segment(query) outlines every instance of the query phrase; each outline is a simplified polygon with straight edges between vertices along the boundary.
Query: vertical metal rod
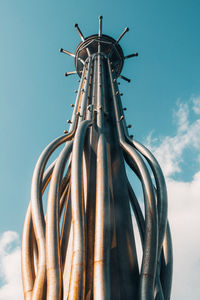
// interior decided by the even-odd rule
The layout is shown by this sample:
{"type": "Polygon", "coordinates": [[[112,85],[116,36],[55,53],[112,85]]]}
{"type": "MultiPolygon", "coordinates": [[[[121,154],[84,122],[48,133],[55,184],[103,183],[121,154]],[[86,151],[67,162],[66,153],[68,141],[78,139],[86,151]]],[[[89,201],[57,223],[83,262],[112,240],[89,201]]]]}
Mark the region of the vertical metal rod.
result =
{"type": "Polygon", "coordinates": [[[92,60],[93,59],[89,58],[86,74],[84,81],[84,83],[83,88],[81,92],[82,92],[81,106],[80,111],[80,120],[81,122],[84,118],[85,119],[86,106],[87,104],[88,94],[89,80],[91,73],[92,64],[92,60]]]}
{"type": "Polygon", "coordinates": [[[77,131],[74,141],[73,149],[72,154],[72,169],[71,186],[72,208],[73,232],[74,236],[73,249],[72,266],[70,280],[70,284],[68,298],[70,300],[75,300],[84,299],[85,295],[85,222],[83,201],[82,194],[82,159],[84,142],[86,131],[88,127],[91,123],[87,120],[80,123],[79,128],[77,131]]]}
{"type": "Polygon", "coordinates": [[[49,192],[47,205],[46,228],[46,257],[47,279],[47,300],[51,300],[56,299],[61,300],[61,283],[62,281],[61,264],[59,230],[59,200],[61,181],[63,176],[65,165],[70,154],[72,147],[72,142],[68,142],[62,151],[59,156],[55,165],[51,181],[49,192]]]}
{"type": "Polygon", "coordinates": [[[109,242],[109,210],[110,203],[109,195],[110,197],[109,186],[108,172],[107,153],[105,139],[102,133],[99,138],[97,152],[97,184],[96,207],[95,230],[95,239],[94,262],[94,300],[103,299],[110,299],[109,266],[110,240],[109,242]]]}
{"type": "Polygon", "coordinates": [[[99,16],[99,31],[98,36],[101,37],[102,35],[102,21],[103,17],[101,16],[99,16]]]}
{"type": "MultiPolygon", "coordinates": [[[[87,166],[88,176],[87,199],[86,216],[87,220],[86,223],[87,229],[87,241],[86,262],[87,262],[86,267],[86,297],[92,297],[93,285],[94,258],[94,239],[95,217],[95,210],[96,180],[96,142],[97,136],[96,129],[96,125],[89,128],[88,132],[89,136],[85,148],[85,152],[87,155],[87,166]]],[[[93,110],[96,106],[96,99],[97,65],[96,59],[97,58],[93,57],[93,76],[92,80],[90,106],[87,115],[87,119],[90,120],[92,119],[95,124],[96,122],[96,112],[93,110]]]]}
{"type": "Polygon", "coordinates": [[[110,243],[109,232],[109,224],[110,198],[108,168],[107,148],[104,133],[104,124],[103,120],[104,116],[102,79],[104,71],[104,62],[99,52],[98,57],[98,68],[97,95],[97,123],[99,136],[98,140],[97,153],[97,173],[96,196],[96,205],[95,228],[95,237],[94,260],[94,300],[103,299],[110,299],[109,264],[110,243]]]}

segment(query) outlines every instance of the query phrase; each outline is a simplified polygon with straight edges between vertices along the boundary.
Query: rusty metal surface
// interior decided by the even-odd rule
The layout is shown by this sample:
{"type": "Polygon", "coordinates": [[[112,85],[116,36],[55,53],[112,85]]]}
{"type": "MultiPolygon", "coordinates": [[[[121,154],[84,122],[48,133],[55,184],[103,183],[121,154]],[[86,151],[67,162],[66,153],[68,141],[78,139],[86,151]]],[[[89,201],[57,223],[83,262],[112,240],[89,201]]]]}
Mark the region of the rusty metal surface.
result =
{"type": "Polygon", "coordinates": [[[102,34],[102,17],[99,17],[99,33],[85,38],[77,24],[75,26],[82,41],[78,46],[75,54],[63,49],[60,51],[75,58],[75,65],[78,74],[81,78],[69,127],[69,133],[57,138],[46,147],[37,161],[32,180],[31,193],[31,198],[25,218],[22,241],[22,275],[24,291],[24,299],[29,300],[110,300],[154,300],[169,300],[171,291],[173,258],[171,237],[169,225],[167,218],[167,191],[165,181],[160,166],[151,152],[140,143],[129,136],[117,82],[124,64],[124,55],[119,43],[128,30],[124,30],[117,40],[102,34]],[[127,172],[128,165],[142,187],[143,199],[139,201],[127,172]],[[49,160],[54,151],[64,144],[63,148],[55,161],[48,167],[49,160]],[[142,263],[139,262],[138,242],[141,246],[142,263]],[[136,225],[140,235],[140,241],[135,236],[136,225]],[[46,189],[47,206],[44,193],[46,189]]]}

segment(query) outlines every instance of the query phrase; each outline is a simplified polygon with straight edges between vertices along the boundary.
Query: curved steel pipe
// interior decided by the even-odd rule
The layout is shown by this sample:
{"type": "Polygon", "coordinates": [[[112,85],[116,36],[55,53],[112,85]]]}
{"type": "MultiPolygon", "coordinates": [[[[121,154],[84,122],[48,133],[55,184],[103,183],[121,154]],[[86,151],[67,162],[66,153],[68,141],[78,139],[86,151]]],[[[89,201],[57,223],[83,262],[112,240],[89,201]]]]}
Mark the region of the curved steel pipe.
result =
{"type": "Polygon", "coordinates": [[[62,288],[61,284],[62,280],[61,268],[60,247],[59,221],[59,203],[61,187],[61,183],[64,171],[65,166],[71,152],[72,146],[72,142],[68,142],[62,151],[59,156],[56,162],[52,176],[50,185],[47,205],[46,226],[46,258],[47,280],[47,300],[61,299],[61,292],[62,288]]]}
{"type": "MultiPolygon", "coordinates": [[[[32,220],[31,209],[31,203],[29,203],[29,204],[26,215],[23,229],[22,240],[21,265],[22,263],[22,275],[24,294],[25,300],[33,299],[32,298],[32,293],[35,279],[34,264],[33,257],[34,259],[34,246],[33,244],[34,240],[34,236],[32,220]]],[[[48,168],[45,172],[43,176],[42,185],[42,192],[43,194],[50,180],[51,176],[55,164],[55,160],[48,168]]]]}
{"type": "Polygon", "coordinates": [[[124,149],[128,153],[138,166],[140,174],[142,181],[143,189],[145,204],[145,228],[144,247],[142,264],[141,275],[141,282],[140,295],[141,299],[153,299],[153,295],[157,263],[157,253],[158,233],[157,214],[156,201],[154,195],[153,187],[150,176],[147,169],[145,165],[136,151],[133,151],[133,148],[129,147],[129,145],[121,141],[121,144],[124,149]]]}
{"type": "Polygon", "coordinates": [[[130,201],[134,214],[136,218],[137,223],[140,235],[140,236],[142,247],[144,247],[145,228],[145,222],[142,211],[139,204],[135,194],[131,186],[129,180],[128,182],[128,189],[129,193],[130,201]]]}
{"type": "Polygon", "coordinates": [[[66,200],[65,209],[63,219],[61,234],[61,243],[60,241],[61,246],[62,264],[63,269],[65,264],[66,255],[69,239],[70,230],[71,226],[71,187],[69,183],[66,187],[65,194],[62,196],[66,198],[66,200]]]}
{"type": "Polygon", "coordinates": [[[134,140],[132,144],[147,160],[151,168],[155,178],[156,184],[157,203],[158,215],[159,232],[158,247],[158,259],[159,259],[166,230],[167,218],[167,191],[164,177],[161,169],[160,166],[155,158],[151,152],[144,146],[140,143],[138,141],[134,140]]]}
{"type": "Polygon", "coordinates": [[[102,299],[103,300],[110,299],[110,275],[109,268],[110,258],[109,260],[110,252],[110,231],[109,227],[110,199],[109,183],[108,170],[108,162],[106,142],[104,132],[104,103],[103,98],[102,79],[104,71],[103,64],[103,58],[98,52],[98,62],[97,69],[98,73],[97,80],[97,122],[99,138],[98,137],[97,154],[97,159],[96,202],[95,229],[94,254],[94,280],[93,287],[94,291],[93,294],[94,300],[102,299]]]}
{"type": "Polygon", "coordinates": [[[85,221],[84,202],[82,196],[82,161],[84,141],[87,128],[91,125],[91,122],[86,120],[86,121],[81,122],[75,136],[73,147],[72,156],[72,168],[71,187],[72,209],[73,233],[74,237],[73,244],[73,248],[72,267],[71,271],[69,292],[68,299],[71,300],[75,300],[84,299],[85,293],[85,221]]]}
{"type": "Polygon", "coordinates": [[[161,283],[163,291],[164,299],[166,300],[170,300],[171,289],[172,285],[172,277],[173,259],[173,255],[172,242],[170,228],[169,223],[167,223],[167,229],[165,235],[163,246],[163,254],[161,262],[161,269],[160,273],[161,283]]]}
{"type": "Polygon", "coordinates": [[[96,201],[96,206],[95,229],[95,236],[94,259],[94,300],[103,299],[110,299],[109,264],[110,241],[109,234],[109,216],[110,208],[109,210],[110,202],[109,180],[108,175],[107,150],[104,136],[101,134],[98,141],[97,156],[97,185],[96,192],[97,190],[96,201]]]}
{"type": "MultiPolygon", "coordinates": [[[[140,206],[132,189],[131,185],[129,185],[129,189],[130,197],[131,204],[135,215],[138,226],[139,231],[142,244],[142,247],[144,247],[144,232],[145,222],[141,211],[140,206]],[[143,225],[143,226],[141,225],[142,223],[143,225]]],[[[156,300],[164,300],[163,296],[162,287],[160,281],[160,255],[158,259],[157,258],[158,264],[157,262],[156,279],[155,288],[154,292],[156,300]]],[[[141,177],[139,173],[138,174],[138,170],[136,167],[128,157],[126,155],[126,160],[131,169],[135,172],[141,182],[141,177]]],[[[157,191],[155,187],[154,188],[154,193],[157,201],[157,191]]],[[[158,248],[159,250],[159,245],[158,248]]]]}
{"type": "Polygon", "coordinates": [[[24,223],[22,238],[22,253],[21,257],[22,271],[22,278],[23,284],[24,296],[25,300],[31,300],[32,298],[32,293],[34,282],[35,276],[33,258],[33,242],[32,244],[33,238],[33,228],[31,214],[31,205],[29,204],[26,215],[24,223]]]}
{"type": "Polygon", "coordinates": [[[46,147],[40,156],[37,162],[33,175],[32,183],[31,188],[31,207],[33,223],[39,253],[38,270],[34,285],[32,300],[42,300],[45,282],[46,271],[45,270],[45,237],[44,230],[45,226],[44,215],[42,204],[41,193],[41,181],[45,166],[50,156],[56,148],[65,142],[72,139],[75,133],[76,128],[78,120],[78,116],[77,115],[75,122],[71,131],[68,135],[64,135],[58,138],[57,138],[46,147]]]}

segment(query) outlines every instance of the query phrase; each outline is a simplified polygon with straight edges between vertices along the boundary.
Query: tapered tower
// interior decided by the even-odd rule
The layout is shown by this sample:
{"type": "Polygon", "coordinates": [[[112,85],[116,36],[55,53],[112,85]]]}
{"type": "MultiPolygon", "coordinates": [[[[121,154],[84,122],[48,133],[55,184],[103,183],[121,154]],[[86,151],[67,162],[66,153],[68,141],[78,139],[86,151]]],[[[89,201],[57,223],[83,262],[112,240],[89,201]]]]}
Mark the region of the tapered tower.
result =
{"type": "Polygon", "coordinates": [[[170,300],[172,269],[172,247],[169,226],[167,220],[167,194],[165,182],[160,166],[151,152],[129,134],[117,81],[118,77],[128,81],[121,73],[125,59],[136,56],[137,53],[125,56],[119,42],[129,29],[127,27],[117,40],[102,34],[102,17],[99,17],[99,33],[85,38],[77,24],[74,25],[82,40],[74,54],[62,49],[60,51],[74,57],[76,71],[66,73],[65,75],[76,74],[81,78],[72,116],[68,132],[52,141],[44,150],[36,163],[31,186],[31,198],[25,219],[22,242],[22,269],[24,296],[26,300],[78,300],[82,299],[93,300],[130,300],[170,300]],[[140,182],[143,193],[143,200],[138,201],[127,173],[127,168],[131,169],[140,182]],[[61,148],[60,154],[52,164],[47,163],[57,148],[61,148]],[[43,203],[43,194],[46,188],[48,192],[47,207],[43,203]],[[141,238],[134,238],[138,231],[141,238]],[[137,262],[140,256],[142,262],[137,262]]]}

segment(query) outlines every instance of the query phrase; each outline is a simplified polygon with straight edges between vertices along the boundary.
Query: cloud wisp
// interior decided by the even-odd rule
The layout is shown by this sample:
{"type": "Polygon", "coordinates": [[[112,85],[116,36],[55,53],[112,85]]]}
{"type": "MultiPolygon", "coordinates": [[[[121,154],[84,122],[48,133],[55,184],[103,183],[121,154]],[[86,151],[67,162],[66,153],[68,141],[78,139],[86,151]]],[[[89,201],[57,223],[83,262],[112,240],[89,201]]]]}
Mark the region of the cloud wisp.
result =
{"type": "Polygon", "coordinates": [[[197,113],[198,109],[200,109],[200,97],[198,98],[192,98],[193,108],[190,107],[191,102],[190,100],[189,104],[178,102],[177,105],[177,109],[174,113],[174,118],[176,122],[177,126],[177,133],[173,136],[167,136],[163,138],[159,139],[154,139],[152,131],[147,138],[146,143],[147,145],[155,155],[159,162],[163,170],[166,177],[169,177],[173,175],[178,172],[179,174],[182,170],[181,168],[181,164],[183,161],[183,154],[186,149],[200,150],[200,118],[196,118],[193,122],[190,122],[189,115],[192,109],[197,113]]]}
{"type": "Polygon", "coordinates": [[[0,237],[0,294],[0,300],[11,300],[15,299],[19,300],[23,300],[23,296],[21,278],[21,272],[20,255],[19,236],[17,232],[9,231],[5,231],[0,237]]]}

